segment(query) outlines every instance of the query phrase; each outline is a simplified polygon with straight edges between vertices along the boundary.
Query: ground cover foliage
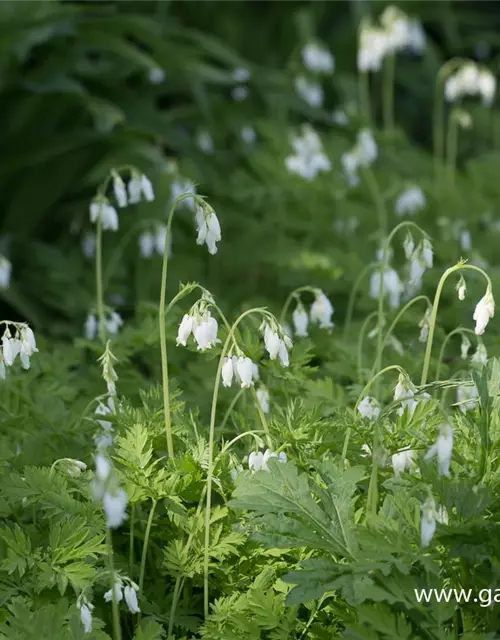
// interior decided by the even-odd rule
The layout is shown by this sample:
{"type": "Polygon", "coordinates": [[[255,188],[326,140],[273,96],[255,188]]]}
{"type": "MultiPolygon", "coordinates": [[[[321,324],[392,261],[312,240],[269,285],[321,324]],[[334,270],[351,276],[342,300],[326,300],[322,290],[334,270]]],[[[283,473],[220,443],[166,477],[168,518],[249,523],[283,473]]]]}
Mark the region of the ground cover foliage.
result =
{"type": "Polygon", "coordinates": [[[395,8],[384,2],[291,3],[59,2],[0,2],[2,119],[0,289],[3,318],[0,370],[0,638],[10,639],[264,640],[496,638],[499,625],[498,474],[500,369],[494,299],[498,289],[499,114],[496,87],[499,18],[488,3],[406,2],[395,8]],[[471,599],[417,601],[416,592],[425,588],[465,590],[471,599]]]}

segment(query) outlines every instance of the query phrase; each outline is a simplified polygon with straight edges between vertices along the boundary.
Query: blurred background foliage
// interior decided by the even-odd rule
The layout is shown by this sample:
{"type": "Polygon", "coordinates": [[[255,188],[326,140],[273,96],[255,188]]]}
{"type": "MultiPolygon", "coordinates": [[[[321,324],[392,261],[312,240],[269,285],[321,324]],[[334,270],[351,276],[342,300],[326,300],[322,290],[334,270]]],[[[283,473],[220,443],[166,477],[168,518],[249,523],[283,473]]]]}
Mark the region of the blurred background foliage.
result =
{"type": "MultiPolygon", "coordinates": [[[[363,186],[348,195],[338,158],[351,146],[363,121],[357,114],[356,33],[363,15],[379,16],[387,2],[193,2],[143,1],[63,2],[54,0],[6,1],[0,3],[1,114],[3,125],[0,183],[2,198],[0,249],[13,263],[11,288],[1,291],[5,316],[30,321],[39,332],[63,339],[79,333],[94,299],[94,264],[81,249],[90,227],[88,204],[110,168],[132,163],[145,171],[154,183],[157,200],[121,212],[119,234],[104,234],[104,263],[111,266],[106,297],[127,319],[134,315],[140,302],[156,302],[159,292],[160,259],[141,259],[136,237],[147,219],[165,220],[173,183],[182,178],[196,183],[198,192],[207,196],[221,219],[223,241],[215,259],[196,246],[192,212],[184,206],[174,220],[170,296],[181,281],[198,280],[220,298],[225,311],[258,301],[278,310],[291,288],[312,282],[333,297],[337,320],[342,318],[351,284],[377,248],[376,223],[371,196],[363,186]],[[320,133],[334,169],[309,183],[287,173],[283,159],[289,152],[289,137],[303,122],[311,122],[320,133]],[[336,59],[336,72],[324,80],[325,104],[313,109],[297,96],[293,78],[304,71],[300,52],[305,43],[317,36],[330,48],[336,59]],[[249,69],[246,100],[234,100],[237,68],[249,69]],[[354,217],[360,222],[357,231],[339,233],[339,224],[354,217]],[[209,132],[214,150],[203,151],[197,141],[200,133],[209,132]],[[331,114],[340,107],[350,116],[346,126],[336,124],[331,114]],[[255,142],[241,140],[244,126],[255,129],[255,142]]],[[[396,105],[397,135],[387,139],[379,133],[380,157],[375,170],[388,205],[407,179],[428,188],[429,205],[419,220],[434,238],[439,263],[457,260],[461,249],[435,224],[438,216],[463,219],[475,238],[483,213],[496,214],[492,205],[498,196],[497,111],[475,118],[473,132],[464,132],[459,145],[461,195],[439,201],[439,213],[431,189],[431,130],[435,80],[440,64],[453,55],[473,57],[497,72],[500,16],[493,2],[402,2],[406,14],[421,18],[429,42],[422,57],[398,56],[396,72],[396,105]]],[[[480,246],[483,260],[495,255],[496,240],[480,246]]],[[[373,108],[379,109],[379,77],[372,78],[373,108]]]]}

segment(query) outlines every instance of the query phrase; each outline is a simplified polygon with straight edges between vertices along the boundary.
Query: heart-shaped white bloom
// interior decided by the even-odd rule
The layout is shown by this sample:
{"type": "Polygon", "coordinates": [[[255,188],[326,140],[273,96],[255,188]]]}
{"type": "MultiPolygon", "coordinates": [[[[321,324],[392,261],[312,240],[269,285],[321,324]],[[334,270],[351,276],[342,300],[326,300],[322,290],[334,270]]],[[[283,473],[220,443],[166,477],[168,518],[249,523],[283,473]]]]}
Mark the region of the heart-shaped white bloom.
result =
{"type": "Polygon", "coordinates": [[[225,387],[230,387],[232,384],[234,372],[233,362],[232,358],[225,357],[224,360],[221,372],[222,382],[225,387]]]}
{"type": "Polygon", "coordinates": [[[490,288],[488,287],[486,293],[477,304],[474,312],[473,319],[476,323],[475,331],[476,335],[482,335],[490,319],[494,317],[495,307],[495,302],[490,288]]]}
{"type": "Polygon", "coordinates": [[[188,314],[184,314],[178,330],[176,341],[177,346],[180,345],[185,346],[187,345],[187,341],[191,334],[193,330],[194,324],[194,318],[188,314]]]}
{"type": "Polygon", "coordinates": [[[106,523],[109,528],[118,528],[127,518],[126,510],[127,500],[127,494],[122,489],[118,489],[115,493],[105,492],[103,499],[103,505],[106,517],[106,523]]]}
{"type": "Polygon", "coordinates": [[[85,633],[89,634],[92,630],[92,613],[90,607],[86,604],[82,604],[80,607],[80,617],[85,633]]]}
{"type": "Polygon", "coordinates": [[[326,295],[322,291],[318,290],[315,293],[315,300],[311,306],[310,314],[311,322],[318,324],[320,328],[330,329],[334,326],[333,322],[331,321],[331,317],[334,311],[333,307],[326,295]]]}
{"type": "Polygon", "coordinates": [[[436,442],[427,452],[424,459],[429,460],[436,456],[437,456],[438,470],[439,475],[443,475],[449,477],[450,473],[449,470],[451,462],[453,443],[453,430],[451,426],[447,424],[441,426],[439,434],[436,442]]]}
{"type": "Polygon", "coordinates": [[[404,472],[406,469],[410,470],[414,462],[415,452],[414,450],[408,449],[409,450],[404,450],[392,455],[391,460],[395,475],[397,476],[404,472]]]}
{"type": "Polygon", "coordinates": [[[124,589],[124,595],[125,601],[130,612],[134,614],[140,613],[140,609],[138,605],[138,602],[136,590],[131,586],[127,585],[124,589]]]}
{"type": "Polygon", "coordinates": [[[299,301],[292,315],[292,319],[294,326],[295,334],[300,337],[307,337],[308,333],[307,328],[308,328],[309,318],[307,313],[302,303],[299,301]]]}
{"type": "Polygon", "coordinates": [[[253,385],[253,374],[254,370],[253,363],[251,359],[247,357],[238,357],[236,364],[237,371],[239,379],[241,384],[241,388],[248,388],[253,385]]]}
{"type": "Polygon", "coordinates": [[[422,506],[421,527],[421,546],[426,547],[429,545],[434,535],[436,527],[436,520],[435,516],[436,512],[434,500],[428,498],[422,506]]]}
{"type": "Polygon", "coordinates": [[[361,401],[358,406],[358,411],[360,415],[371,420],[376,420],[380,413],[380,408],[375,398],[369,396],[365,396],[361,401]]]}

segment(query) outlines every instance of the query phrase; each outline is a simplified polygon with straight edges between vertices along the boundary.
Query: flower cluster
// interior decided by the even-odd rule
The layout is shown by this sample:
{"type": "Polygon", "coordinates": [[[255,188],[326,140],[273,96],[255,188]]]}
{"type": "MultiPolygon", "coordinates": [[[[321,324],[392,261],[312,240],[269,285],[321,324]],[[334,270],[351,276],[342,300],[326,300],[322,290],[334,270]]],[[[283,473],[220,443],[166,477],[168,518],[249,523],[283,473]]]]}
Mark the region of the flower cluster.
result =
{"type": "Polygon", "coordinates": [[[283,452],[278,453],[280,454],[273,453],[268,449],[263,453],[260,451],[250,453],[248,460],[249,469],[254,472],[259,471],[269,471],[268,464],[267,464],[270,458],[276,458],[279,462],[283,463],[287,463],[287,455],[283,452]]]}
{"type": "Polygon", "coordinates": [[[113,587],[104,594],[104,598],[106,602],[110,602],[114,599],[117,603],[124,599],[130,612],[134,614],[141,612],[138,604],[137,593],[139,589],[138,585],[129,578],[124,576],[120,576],[116,575],[113,587]]]}
{"type": "Polygon", "coordinates": [[[209,253],[213,255],[217,253],[217,249],[216,242],[221,241],[221,230],[218,218],[212,207],[203,201],[197,201],[202,203],[197,205],[195,218],[197,227],[198,236],[196,241],[198,245],[206,244],[208,249],[209,253]]]}
{"type": "MultiPolygon", "coordinates": [[[[167,228],[165,224],[157,224],[153,229],[144,231],[139,237],[139,247],[141,256],[146,259],[150,259],[155,252],[160,256],[164,255],[167,233],[167,228]]],[[[171,235],[170,238],[170,245],[169,249],[171,249],[171,235]]]]}
{"type": "Polygon", "coordinates": [[[149,202],[154,201],[154,191],[151,182],[145,175],[140,173],[136,170],[132,169],[130,178],[127,187],[119,174],[113,171],[113,189],[115,197],[119,207],[122,208],[130,204],[138,204],[143,198],[149,202]]]}
{"type": "Polygon", "coordinates": [[[494,75],[487,68],[481,67],[472,61],[468,61],[463,64],[452,74],[446,79],[445,86],[445,96],[448,101],[454,102],[466,96],[480,96],[484,105],[491,106],[495,97],[496,87],[496,80],[494,75]]]}
{"type": "Polygon", "coordinates": [[[0,256],[0,289],[5,289],[9,288],[11,276],[12,268],[11,262],[4,256],[0,256]]]}
{"type": "Polygon", "coordinates": [[[302,130],[302,135],[291,138],[291,143],[295,153],[286,157],[285,162],[286,168],[290,173],[298,175],[306,180],[311,180],[317,177],[320,172],[326,172],[331,170],[331,162],[324,152],[320,137],[310,125],[303,125],[302,130]]]}
{"type": "Polygon", "coordinates": [[[255,380],[259,380],[258,366],[250,358],[241,354],[237,356],[233,355],[224,358],[221,372],[222,382],[225,387],[231,387],[234,377],[240,384],[241,388],[248,388],[253,386],[255,380]]]}
{"type": "Polygon", "coordinates": [[[291,340],[286,334],[283,328],[274,321],[271,321],[271,325],[268,321],[264,321],[260,328],[263,334],[265,346],[271,360],[277,359],[278,357],[283,367],[288,367],[289,363],[289,357],[288,350],[292,348],[293,345],[291,340]]]}
{"type": "Polygon", "coordinates": [[[315,299],[308,314],[299,297],[295,310],[292,315],[292,319],[294,327],[295,333],[298,337],[304,337],[308,336],[308,330],[309,320],[313,323],[318,324],[321,329],[331,329],[334,325],[330,318],[334,312],[333,306],[325,294],[319,289],[314,289],[315,299]]]}
{"type": "Polygon", "coordinates": [[[411,19],[401,10],[393,6],[389,6],[385,9],[380,18],[380,25],[375,25],[368,21],[363,24],[360,31],[357,59],[358,70],[364,72],[380,70],[385,57],[406,49],[417,54],[423,53],[426,43],[425,34],[419,21],[415,19],[411,19]]]}
{"type": "Polygon", "coordinates": [[[329,74],[333,72],[335,68],[335,59],[329,50],[317,42],[312,41],[305,45],[302,50],[302,59],[305,67],[311,72],[321,74],[329,74]]]}
{"type": "Polygon", "coordinates": [[[410,186],[403,191],[398,197],[395,204],[395,213],[399,216],[403,216],[408,214],[412,215],[422,209],[426,206],[426,198],[424,193],[419,186],[413,185],[415,186],[410,186]]]}
{"type": "Polygon", "coordinates": [[[370,396],[365,396],[358,405],[357,409],[360,415],[371,420],[375,420],[379,417],[380,413],[380,408],[376,399],[370,396]]]}
{"type": "Polygon", "coordinates": [[[296,91],[299,97],[310,106],[315,108],[322,107],[324,100],[324,92],[322,86],[318,81],[309,79],[302,75],[297,77],[296,76],[294,83],[296,91]]]}
{"type": "Polygon", "coordinates": [[[0,378],[5,380],[6,374],[6,367],[12,366],[18,355],[21,362],[22,367],[27,370],[30,368],[30,357],[38,351],[33,331],[27,324],[21,323],[8,322],[2,337],[2,349],[0,355],[0,378]],[[12,328],[14,335],[10,332],[12,328]]]}
{"type": "Polygon", "coordinates": [[[232,77],[236,85],[231,91],[231,95],[234,100],[239,102],[245,100],[249,94],[249,90],[247,84],[250,79],[250,72],[248,68],[244,67],[237,67],[233,70],[232,77]]]}
{"type": "Polygon", "coordinates": [[[357,141],[355,145],[352,149],[341,156],[341,161],[346,179],[350,186],[356,186],[359,182],[358,171],[360,167],[368,167],[376,160],[378,153],[378,148],[376,142],[370,129],[365,128],[359,131],[357,137],[357,141]]]}
{"type": "Polygon", "coordinates": [[[395,309],[400,306],[401,297],[404,290],[404,286],[397,272],[391,267],[388,265],[384,268],[381,279],[381,270],[378,266],[373,272],[370,279],[370,297],[374,299],[378,299],[382,286],[384,296],[388,297],[389,303],[390,306],[395,309]]]}
{"type": "Polygon", "coordinates": [[[217,338],[218,326],[217,320],[211,314],[210,307],[213,302],[211,295],[207,292],[204,292],[201,299],[193,305],[188,313],[184,315],[179,326],[176,342],[177,346],[181,345],[186,347],[188,339],[192,335],[199,351],[204,351],[211,348],[221,341],[217,338]]]}
{"type": "Polygon", "coordinates": [[[101,452],[96,455],[95,462],[96,467],[95,478],[92,482],[92,492],[95,500],[102,503],[106,520],[106,526],[110,528],[117,528],[127,519],[126,508],[128,500],[126,492],[119,486],[118,478],[114,472],[110,459],[106,455],[104,447],[101,447],[101,452]]]}
{"type": "MultiPolygon", "coordinates": [[[[123,325],[123,320],[119,313],[113,310],[108,309],[105,311],[104,324],[107,334],[115,336],[123,325]]],[[[84,335],[87,340],[93,340],[98,336],[99,323],[96,314],[92,311],[88,315],[84,325],[84,335]]]]}

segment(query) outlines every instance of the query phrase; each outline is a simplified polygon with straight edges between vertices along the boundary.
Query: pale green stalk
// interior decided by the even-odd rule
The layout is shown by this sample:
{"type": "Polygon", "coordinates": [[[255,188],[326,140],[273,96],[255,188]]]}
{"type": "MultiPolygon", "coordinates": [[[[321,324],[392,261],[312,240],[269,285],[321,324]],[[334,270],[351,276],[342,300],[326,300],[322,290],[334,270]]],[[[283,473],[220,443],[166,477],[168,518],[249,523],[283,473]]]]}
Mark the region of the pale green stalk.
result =
{"type": "Polygon", "coordinates": [[[447,334],[444,340],[440,350],[437,364],[435,381],[439,381],[441,368],[445,350],[448,343],[450,339],[454,336],[459,334],[462,335],[470,334],[477,339],[477,337],[474,331],[466,328],[458,327],[447,334]]]}
{"type": "Polygon", "coordinates": [[[116,575],[114,567],[113,551],[111,530],[107,526],[106,531],[107,556],[109,572],[111,579],[112,607],[113,633],[113,640],[121,640],[122,638],[119,610],[119,604],[117,600],[114,585],[116,581],[116,575]]]}
{"type": "Polygon", "coordinates": [[[362,281],[367,274],[372,270],[379,267],[379,264],[377,262],[373,262],[364,267],[356,279],[353,286],[350,291],[347,307],[346,313],[346,317],[344,327],[344,339],[347,337],[350,326],[351,325],[354,306],[356,295],[358,291],[362,281]]]}

